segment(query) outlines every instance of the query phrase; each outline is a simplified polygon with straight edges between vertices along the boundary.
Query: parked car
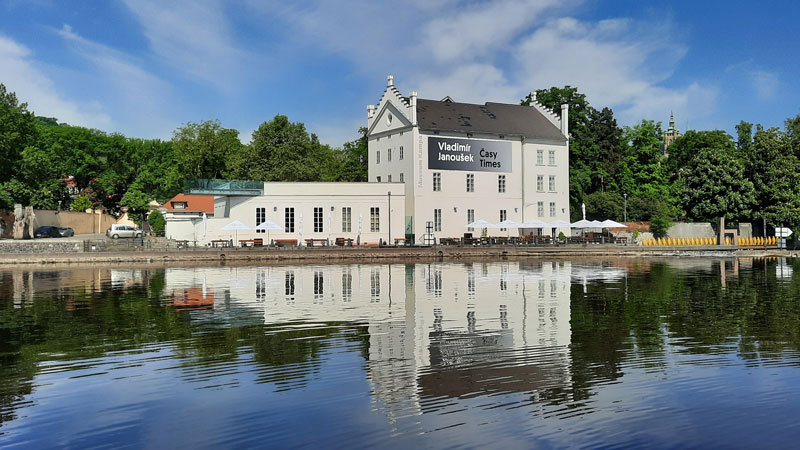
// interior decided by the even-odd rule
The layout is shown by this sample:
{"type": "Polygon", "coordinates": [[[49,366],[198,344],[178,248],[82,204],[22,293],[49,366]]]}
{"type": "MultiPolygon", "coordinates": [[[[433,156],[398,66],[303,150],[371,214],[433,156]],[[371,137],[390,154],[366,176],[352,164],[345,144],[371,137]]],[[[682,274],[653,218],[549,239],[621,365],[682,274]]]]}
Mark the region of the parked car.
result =
{"type": "Polygon", "coordinates": [[[34,238],[58,237],[60,237],[60,235],[57,227],[53,226],[42,226],[35,230],[34,234],[34,238]]]}
{"type": "Polygon", "coordinates": [[[106,232],[106,236],[113,239],[124,238],[139,238],[143,236],[143,231],[131,225],[116,224],[112,224],[106,232]]]}
{"type": "Polygon", "coordinates": [[[34,233],[34,238],[59,237],[69,237],[74,236],[74,230],[70,227],[43,226],[37,229],[34,233]]]}

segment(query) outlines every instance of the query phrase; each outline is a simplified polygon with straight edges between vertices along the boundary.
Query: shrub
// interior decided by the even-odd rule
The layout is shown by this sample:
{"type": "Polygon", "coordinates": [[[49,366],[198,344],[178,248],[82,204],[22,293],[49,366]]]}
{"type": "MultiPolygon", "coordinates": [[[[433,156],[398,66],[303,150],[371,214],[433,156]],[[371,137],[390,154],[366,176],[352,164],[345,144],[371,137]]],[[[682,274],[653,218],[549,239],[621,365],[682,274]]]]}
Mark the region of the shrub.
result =
{"type": "Polygon", "coordinates": [[[86,211],[88,209],[92,208],[92,204],[89,198],[85,195],[81,195],[73,201],[71,206],[72,210],[82,212],[86,211]]]}
{"type": "Polygon", "coordinates": [[[158,236],[163,236],[165,231],[165,219],[163,215],[160,211],[156,210],[150,213],[148,217],[148,222],[151,228],[153,235],[158,236]]]}
{"type": "Polygon", "coordinates": [[[668,230],[671,225],[672,219],[669,208],[665,207],[661,207],[658,212],[651,220],[650,229],[654,236],[654,237],[658,238],[666,236],[668,230]]]}

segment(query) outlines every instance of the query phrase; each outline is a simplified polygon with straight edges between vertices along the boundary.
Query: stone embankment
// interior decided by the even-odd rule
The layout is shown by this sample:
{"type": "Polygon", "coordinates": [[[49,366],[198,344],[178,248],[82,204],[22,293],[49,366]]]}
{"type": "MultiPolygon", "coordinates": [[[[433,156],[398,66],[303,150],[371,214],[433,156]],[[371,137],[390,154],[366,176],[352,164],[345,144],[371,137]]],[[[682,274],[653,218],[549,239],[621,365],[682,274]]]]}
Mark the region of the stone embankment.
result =
{"type": "Polygon", "coordinates": [[[339,262],[371,260],[453,260],[540,257],[552,258],[617,257],[692,257],[779,256],[800,257],[799,251],[773,250],[738,250],[732,246],[682,247],[652,247],[605,245],[578,245],[535,247],[491,246],[462,247],[454,246],[361,248],[357,247],[283,248],[167,249],[154,250],[137,249],[95,252],[83,252],[83,246],[75,250],[75,242],[52,242],[53,250],[23,253],[24,246],[16,245],[18,251],[11,253],[0,247],[0,266],[80,263],[85,264],[126,263],[194,263],[199,262],[212,263],[240,261],[245,262],[339,262]]]}

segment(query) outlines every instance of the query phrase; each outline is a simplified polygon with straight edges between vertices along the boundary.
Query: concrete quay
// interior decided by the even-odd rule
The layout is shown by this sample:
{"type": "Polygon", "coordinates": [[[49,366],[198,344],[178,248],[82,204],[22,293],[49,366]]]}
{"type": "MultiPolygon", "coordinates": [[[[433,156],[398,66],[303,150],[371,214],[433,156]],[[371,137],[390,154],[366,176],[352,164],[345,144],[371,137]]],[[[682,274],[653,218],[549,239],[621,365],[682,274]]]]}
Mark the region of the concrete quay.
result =
{"type": "Polygon", "coordinates": [[[68,264],[173,263],[194,263],[199,262],[212,263],[240,261],[273,263],[290,262],[355,262],[365,260],[377,261],[404,260],[454,260],[512,258],[568,258],[572,259],[606,257],[755,257],[774,256],[795,257],[800,256],[800,251],[768,249],[764,250],[741,250],[731,246],[677,247],[653,247],[606,245],[527,246],[473,246],[387,247],[366,248],[362,247],[324,247],[256,248],[224,248],[214,249],[202,248],[145,250],[139,249],[93,252],[55,253],[0,253],[0,266],[68,264]]]}

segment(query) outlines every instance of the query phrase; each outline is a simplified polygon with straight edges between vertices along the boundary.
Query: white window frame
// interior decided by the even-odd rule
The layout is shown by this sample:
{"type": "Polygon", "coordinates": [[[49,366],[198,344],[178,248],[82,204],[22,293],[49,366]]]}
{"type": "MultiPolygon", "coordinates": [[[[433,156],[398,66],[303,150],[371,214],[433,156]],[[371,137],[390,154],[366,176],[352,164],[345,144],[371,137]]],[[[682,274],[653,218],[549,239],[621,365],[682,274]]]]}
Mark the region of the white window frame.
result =
{"type": "Polygon", "coordinates": [[[324,214],[323,207],[313,207],[313,229],[315,233],[324,233],[324,214]]]}
{"type": "Polygon", "coordinates": [[[352,207],[342,207],[341,211],[342,217],[342,232],[352,232],[352,207]]]}
{"type": "MultiPolygon", "coordinates": [[[[475,221],[475,210],[473,209],[467,209],[467,224],[471,223],[475,221]]],[[[474,231],[474,228],[470,227],[468,227],[467,231],[474,231]]]]}
{"type": "Polygon", "coordinates": [[[505,193],[506,191],[506,175],[498,175],[498,193],[505,193]]]}
{"type": "Polygon", "coordinates": [[[541,149],[537,149],[537,155],[536,164],[538,165],[542,165],[544,164],[543,159],[543,152],[545,152],[541,149]]]}
{"type": "Polygon", "coordinates": [[[540,217],[544,217],[544,202],[542,201],[538,201],[537,204],[537,216],[540,217]]]}
{"type": "Polygon", "coordinates": [[[295,233],[295,207],[285,207],[284,210],[284,232],[289,233],[295,233]]]}
{"type": "Polygon", "coordinates": [[[376,150],[376,164],[380,164],[380,150],[376,150]]]}
{"type": "Polygon", "coordinates": [[[438,209],[434,209],[434,232],[441,232],[442,230],[442,210],[437,208],[438,209]]]}
{"type": "Polygon", "coordinates": [[[475,192],[475,175],[471,173],[467,173],[469,174],[466,174],[466,192],[475,192]]]}
{"type": "MultiPolygon", "coordinates": [[[[264,207],[257,207],[255,211],[255,215],[256,219],[255,222],[256,226],[257,226],[266,221],[266,208],[264,207]]],[[[256,233],[265,233],[266,231],[267,230],[260,229],[256,229],[256,233]]]]}
{"type": "MultiPolygon", "coordinates": [[[[404,158],[404,148],[403,146],[399,146],[399,160],[403,160],[404,158]]],[[[402,136],[402,133],[401,134],[402,136]]]]}
{"type": "Polygon", "coordinates": [[[556,190],[556,176],[554,175],[549,175],[548,182],[548,187],[549,192],[555,192],[556,190]]]}
{"type": "Polygon", "coordinates": [[[433,172],[433,191],[436,192],[441,192],[441,172],[433,172]]]}
{"type": "Polygon", "coordinates": [[[537,188],[537,192],[544,192],[543,175],[537,175],[537,179],[536,177],[537,182],[536,186],[537,188]]]}
{"type": "Polygon", "coordinates": [[[370,207],[370,232],[380,232],[380,207],[370,207]]]}
{"type": "Polygon", "coordinates": [[[548,153],[548,162],[550,166],[555,166],[556,164],[555,155],[555,151],[553,150],[549,150],[548,153]]]}
{"type": "Polygon", "coordinates": [[[550,202],[549,206],[550,212],[550,217],[556,217],[556,203],[554,202],[550,202]]]}

